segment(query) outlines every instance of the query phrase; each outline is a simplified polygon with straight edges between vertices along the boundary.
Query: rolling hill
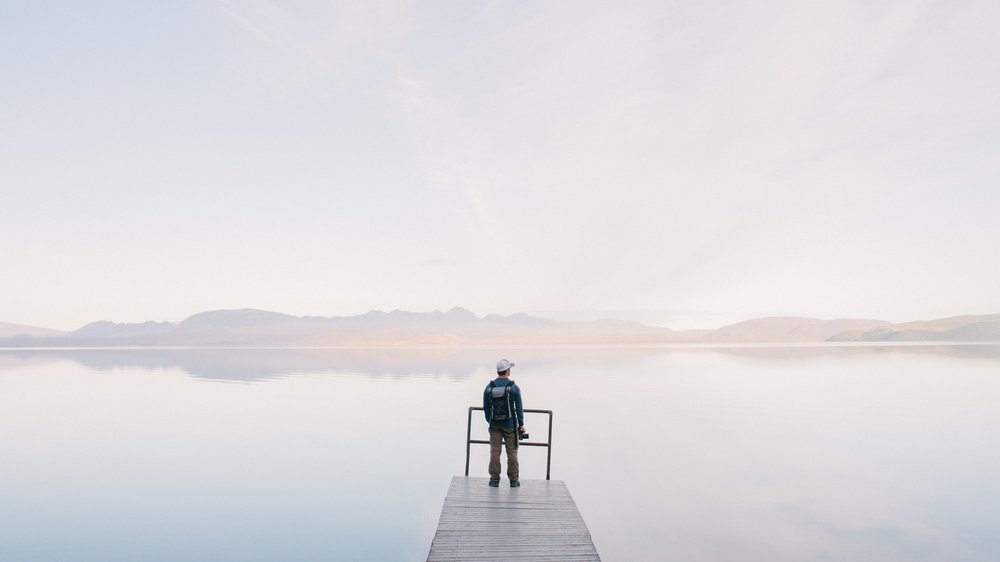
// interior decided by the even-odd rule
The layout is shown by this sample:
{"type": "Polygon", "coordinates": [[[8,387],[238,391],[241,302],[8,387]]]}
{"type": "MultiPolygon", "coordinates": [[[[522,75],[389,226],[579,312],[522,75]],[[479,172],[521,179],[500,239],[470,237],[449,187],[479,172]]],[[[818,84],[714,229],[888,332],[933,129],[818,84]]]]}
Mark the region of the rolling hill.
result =
{"type": "Polygon", "coordinates": [[[933,320],[884,325],[871,329],[853,329],[831,336],[830,341],[848,342],[903,341],[1000,341],[1000,313],[989,315],[972,315],[956,316],[933,320]]]}
{"type": "Polygon", "coordinates": [[[717,329],[680,331],[633,322],[614,320],[563,322],[521,314],[478,316],[464,308],[454,308],[446,312],[373,311],[355,316],[297,316],[255,309],[217,310],[197,313],[180,322],[117,323],[106,321],[93,322],[71,332],[65,332],[0,323],[0,347],[108,346],[298,346],[311,347],[385,345],[549,345],[707,343],[770,343],[905,341],[1000,341],[1000,315],[963,316],[927,321],[897,324],[871,319],[840,319],[826,320],[802,317],[766,317],[730,324],[717,329]]]}

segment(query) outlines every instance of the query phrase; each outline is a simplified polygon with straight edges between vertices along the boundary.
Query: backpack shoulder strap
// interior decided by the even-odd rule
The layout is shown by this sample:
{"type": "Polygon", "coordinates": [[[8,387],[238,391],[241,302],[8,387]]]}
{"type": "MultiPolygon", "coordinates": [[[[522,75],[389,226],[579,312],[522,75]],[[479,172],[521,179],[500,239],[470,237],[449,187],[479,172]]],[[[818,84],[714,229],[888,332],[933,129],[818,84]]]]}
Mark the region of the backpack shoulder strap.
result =
{"type": "Polygon", "coordinates": [[[509,419],[515,420],[515,427],[517,424],[517,419],[516,414],[515,405],[513,401],[513,394],[512,390],[515,384],[514,380],[510,380],[504,389],[504,396],[506,401],[509,414],[509,419]]]}

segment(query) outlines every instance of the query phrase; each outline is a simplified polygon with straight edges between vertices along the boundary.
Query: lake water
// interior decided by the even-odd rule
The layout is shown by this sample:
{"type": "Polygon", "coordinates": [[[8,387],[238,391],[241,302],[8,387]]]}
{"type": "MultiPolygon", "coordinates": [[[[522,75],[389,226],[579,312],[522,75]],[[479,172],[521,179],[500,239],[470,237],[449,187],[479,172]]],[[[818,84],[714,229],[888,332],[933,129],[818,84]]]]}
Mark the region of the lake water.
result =
{"type": "MultiPolygon", "coordinates": [[[[865,560],[1000,560],[1000,346],[971,346],[489,349],[0,350],[0,560],[32,561],[281,560],[424,560],[449,481],[464,470],[467,407],[477,405],[497,358],[510,358],[527,407],[555,410],[552,477],[567,482],[604,560],[865,560]]],[[[522,478],[544,478],[544,448],[521,448],[522,478]]],[[[472,475],[485,476],[487,446],[473,445],[472,475]]],[[[544,437],[545,416],[528,417],[527,426],[534,439],[544,437]]],[[[477,411],[474,434],[485,437],[485,424],[477,411]]]]}

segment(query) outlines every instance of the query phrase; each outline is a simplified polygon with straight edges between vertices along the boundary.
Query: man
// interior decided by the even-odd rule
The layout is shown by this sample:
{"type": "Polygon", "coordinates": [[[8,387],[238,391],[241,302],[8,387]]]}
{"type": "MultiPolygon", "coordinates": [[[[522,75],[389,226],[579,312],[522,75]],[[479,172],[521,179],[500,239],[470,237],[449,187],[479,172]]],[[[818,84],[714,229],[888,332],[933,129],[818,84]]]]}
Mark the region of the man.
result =
{"type": "Polygon", "coordinates": [[[489,427],[490,442],[489,485],[493,487],[499,487],[501,468],[500,454],[502,442],[507,454],[507,472],[511,487],[519,487],[519,467],[517,454],[518,446],[518,433],[524,433],[524,422],[522,400],[520,389],[509,377],[511,368],[514,364],[506,359],[502,359],[496,364],[497,378],[488,384],[483,395],[483,408],[489,427]]]}

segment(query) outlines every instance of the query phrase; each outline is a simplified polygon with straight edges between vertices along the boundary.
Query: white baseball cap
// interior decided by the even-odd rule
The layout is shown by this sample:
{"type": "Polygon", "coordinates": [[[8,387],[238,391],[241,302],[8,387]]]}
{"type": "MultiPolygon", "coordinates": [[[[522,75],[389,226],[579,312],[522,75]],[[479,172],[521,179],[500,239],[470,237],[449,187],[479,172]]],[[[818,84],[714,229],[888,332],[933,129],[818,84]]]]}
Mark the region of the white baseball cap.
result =
{"type": "Polygon", "coordinates": [[[502,359],[497,362],[496,369],[498,373],[506,371],[515,365],[514,363],[509,361],[506,359],[502,359]]]}

